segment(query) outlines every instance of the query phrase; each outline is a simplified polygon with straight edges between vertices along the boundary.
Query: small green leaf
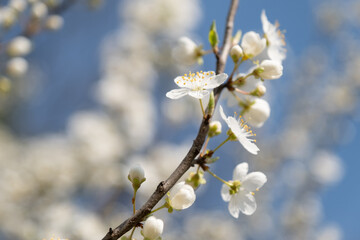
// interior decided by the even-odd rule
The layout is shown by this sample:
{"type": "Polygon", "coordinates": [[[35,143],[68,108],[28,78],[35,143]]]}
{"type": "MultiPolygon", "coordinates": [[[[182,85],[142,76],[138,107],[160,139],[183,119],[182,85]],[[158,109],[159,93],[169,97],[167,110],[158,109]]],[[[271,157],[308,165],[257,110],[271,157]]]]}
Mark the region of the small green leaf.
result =
{"type": "Polygon", "coordinates": [[[218,45],[219,41],[219,39],[216,29],[216,25],[214,20],[210,28],[209,35],[209,42],[212,47],[213,48],[214,48],[218,45]]]}

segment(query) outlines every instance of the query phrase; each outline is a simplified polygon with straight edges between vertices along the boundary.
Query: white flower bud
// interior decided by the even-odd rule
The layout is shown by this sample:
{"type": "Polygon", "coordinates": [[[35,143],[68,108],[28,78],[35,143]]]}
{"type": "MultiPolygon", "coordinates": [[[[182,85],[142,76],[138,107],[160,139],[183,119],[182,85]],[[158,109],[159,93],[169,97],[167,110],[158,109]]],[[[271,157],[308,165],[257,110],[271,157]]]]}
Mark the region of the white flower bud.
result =
{"type": "Polygon", "coordinates": [[[193,188],[189,185],[183,181],[178,183],[170,190],[168,199],[171,207],[176,210],[182,210],[188,208],[195,202],[196,196],[193,188]]]}
{"type": "Polygon", "coordinates": [[[136,165],[132,167],[129,171],[129,177],[130,181],[135,181],[133,180],[138,179],[140,181],[144,179],[145,177],[144,169],[139,165],[136,165]]]}
{"type": "Polygon", "coordinates": [[[45,27],[50,30],[54,31],[58,30],[63,27],[64,22],[63,18],[61,16],[57,15],[52,15],[48,17],[45,22],[45,27]]]}
{"type": "Polygon", "coordinates": [[[25,0],[12,0],[9,2],[9,6],[16,10],[16,11],[20,13],[21,12],[22,12],[26,9],[27,5],[27,1],[25,0]]]}
{"type": "Polygon", "coordinates": [[[259,67],[255,71],[258,76],[263,79],[267,79],[269,80],[276,79],[280,78],[283,74],[283,66],[279,62],[271,60],[266,60],[262,61],[259,67]]]}
{"type": "Polygon", "coordinates": [[[245,54],[250,57],[254,57],[258,55],[265,49],[266,45],[266,39],[262,38],[261,38],[259,34],[252,31],[248,32],[243,36],[243,38],[241,44],[242,49],[245,54]]]}
{"type": "Polygon", "coordinates": [[[259,96],[261,96],[265,95],[266,91],[266,87],[263,85],[261,84],[257,86],[256,91],[258,92],[259,96]]]}
{"type": "Polygon", "coordinates": [[[243,52],[240,46],[238,45],[236,45],[232,47],[230,53],[230,55],[234,62],[236,62],[243,56],[243,52]]]}
{"type": "Polygon", "coordinates": [[[208,135],[209,137],[213,137],[218,135],[221,134],[222,128],[222,126],[220,122],[218,121],[212,121],[209,125],[209,130],[208,135]]]}
{"type": "Polygon", "coordinates": [[[195,42],[193,42],[190,38],[186,37],[181,37],[173,50],[172,54],[174,59],[178,62],[185,65],[190,65],[195,64],[198,58],[199,58],[198,47],[195,42]]]}
{"type": "Polygon", "coordinates": [[[6,66],[7,74],[14,77],[19,77],[23,76],[26,72],[28,68],[28,64],[26,60],[25,59],[20,57],[16,57],[8,61],[6,66]]]}
{"type": "Polygon", "coordinates": [[[48,9],[46,5],[42,2],[35,2],[32,7],[31,10],[31,15],[32,17],[37,19],[41,19],[47,15],[48,11],[48,9]]]}
{"type": "Polygon", "coordinates": [[[154,216],[149,216],[151,217],[147,218],[144,224],[142,232],[144,237],[150,240],[154,240],[156,239],[162,234],[164,225],[163,221],[160,219],[155,218],[154,216]]]}
{"type": "Polygon", "coordinates": [[[270,107],[267,101],[257,98],[255,101],[244,114],[243,116],[246,121],[247,122],[251,125],[255,127],[262,127],[265,121],[269,118],[270,114],[270,107]]]}
{"type": "Polygon", "coordinates": [[[24,56],[30,53],[30,52],[32,48],[32,43],[28,38],[21,36],[17,36],[19,37],[15,37],[8,45],[7,48],[7,52],[9,56],[13,57],[24,56]]]}

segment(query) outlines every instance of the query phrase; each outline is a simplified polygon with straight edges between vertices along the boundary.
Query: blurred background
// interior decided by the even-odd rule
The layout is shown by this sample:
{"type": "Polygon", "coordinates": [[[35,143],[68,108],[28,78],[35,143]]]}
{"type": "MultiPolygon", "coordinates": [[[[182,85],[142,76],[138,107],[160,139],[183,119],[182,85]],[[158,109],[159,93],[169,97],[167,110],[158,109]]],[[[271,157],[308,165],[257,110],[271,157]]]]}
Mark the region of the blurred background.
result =
{"type": "MultiPolygon", "coordinates": [[[[204,57],[204,66],[183,66],[174,59],[172,51],[179,37],[186,36],[203,45],[205,50],[210,49],[207,39],[210,23],[215,19],[218,32],[222,41],[226,16],[230,1],[192,0],[0,0],[0,239],[49,239],[53,237],[76,239],[101,239],[110,227],[115,227],[131,215],[131,186],[127,179],[128,168],[138,162],[144,167],[147,180],[139,192],[138,207],[146,200],[160,181],[168,177],[190,148],[201,120],[201,113],[197,101],[186,97],[172,102],[164,94],[175,87],[173,78],[190,70],[215,70],[215,58],[211,54],[204,57]]],[[[220,195],[221,183],[206,176],[207,184],[196,191],[198,199],[189,210],[169,214],[160,211],[158,216],[165,220],[164,239],[312,239],[319,240],[360,239],[358,223],[360,192],[358,181],[360,129],[359,95],[360,79],[360,0],[310,0],[296,1],[276,0],[240,1],[234,30],[263,32],[260,18],[261,10],[265,10],[270,22],[278,21],[286,39],[287,57],[283,62],[284,74],[281,79],[265,82],[267,92],[265,96],[271,107],[271,116],[261,129],[255,129],[260,153],[255,158],[232,141],[217,152],[221,159],[211,166],[212,170],[225,179],[231,179],[233,169],[239,162],[247,161],[251,171],[263,171],[268,177],[268,182],[256,195],[258,208],[254,215],[232,219],[220,195]]],[[[223,140],[221,135],[210,142],[210,147],[215,147],[223,140]]],[[[228,96],[223,93],[220,103],[225,107],[228,102],[228,96]]],[[[229,57],[226,72],[230,72],[233,66],[229,57]]],[[[226,112],[239,111],[235,108],[228,108],[226,112]]]]}

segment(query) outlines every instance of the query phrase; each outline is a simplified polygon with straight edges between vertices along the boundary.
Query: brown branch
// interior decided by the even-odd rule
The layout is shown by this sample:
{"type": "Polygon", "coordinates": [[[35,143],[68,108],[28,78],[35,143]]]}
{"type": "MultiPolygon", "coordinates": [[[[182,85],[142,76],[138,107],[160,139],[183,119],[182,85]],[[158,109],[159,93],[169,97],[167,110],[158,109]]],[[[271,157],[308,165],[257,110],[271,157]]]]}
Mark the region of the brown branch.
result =
{"type": "MultiPolygon", "coordinates": [[[[110,228],[107,234],[102,240],[115,240],[119,238],[143,220],[151,211],[154,207],[163,197],[176,183],[194,163],[194,159],[198,156],[204,143],[209,127],[210,115],[206,114],[203,119],[197,135],[189,151],[178,167],[175,170],[168,178],[168,179],[160,183],[155,191],[141,208],[131,217],[124,221],[124,222],[114,229],[110,228]]],[[[219,73],[223,72],[225,67],[226,61],[230,48],[233,29],[235,14],[238,6],[239,0],[232,0],[228,14],[225,34],[224,38],[222,51],[221,51],[219,60],[217,62],[217,67],[216,72],[219,73]]],[[[215,96],[215,104],[216,104],[222,91],[226,85],[225,83],[214,90],[215,96]]]]}

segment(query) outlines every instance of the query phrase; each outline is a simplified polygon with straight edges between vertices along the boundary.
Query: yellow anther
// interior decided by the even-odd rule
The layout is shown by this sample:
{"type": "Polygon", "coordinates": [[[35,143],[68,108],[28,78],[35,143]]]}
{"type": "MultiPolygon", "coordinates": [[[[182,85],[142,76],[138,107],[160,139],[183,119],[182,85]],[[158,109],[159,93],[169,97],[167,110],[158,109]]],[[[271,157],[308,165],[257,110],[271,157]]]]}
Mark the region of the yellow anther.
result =
{"type": "Polygon", "coordinates": [[[259,191],[259,188],[257,188],[256,191],[259,191]]]}
{"type": "Polygon", "coordinates": [[[256,143],[257,142],[255,138],[254,140],[252,141],[256,143]]]}
{"type": "Polygon", "coordinates": [[[202,69],[200,72],[201,73],[203,73],[202,69]]]}
{"type": "Polygon", "coordinates": [[[256,136],[256,133],[254,133],[253,136],[256,136]]]}
{"type": "Polygon", "coordinates": [[[184,74],[185,78],[187,75],[188,74],[184,74]]]}
{"type": "Polygon", "coordinates": [[[186,83],[183,83],[183,85],[186,85],[186,83]]]}
{"type": "Polygon", "coordinates": [[[211,74],[214,74],[213,70],[212,72],[211,70],[211,74]]]}
{"type": "Polygon", "coordinates": [[[207,71],[206,75],[209,76],[209,73],[207,71]]]}
{"type": "Polygon", "coordinates": [[[253,192],[250,193],[254,196],[256,194],[253,192]]]}
{"type": "Polygon", "coordinates": [[[206,77],[202,76],[202,80],[203,79],[206,77]]]}
{"type": "Polygon", "coordinates": [[[205,83],[205,86],[207,86],[207,83],[205,83]]]}

